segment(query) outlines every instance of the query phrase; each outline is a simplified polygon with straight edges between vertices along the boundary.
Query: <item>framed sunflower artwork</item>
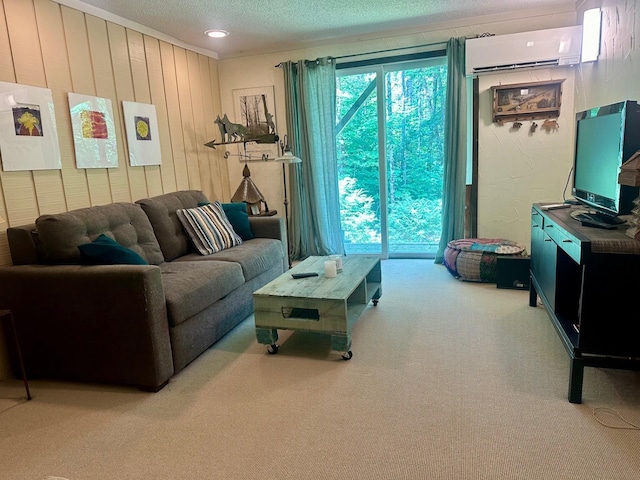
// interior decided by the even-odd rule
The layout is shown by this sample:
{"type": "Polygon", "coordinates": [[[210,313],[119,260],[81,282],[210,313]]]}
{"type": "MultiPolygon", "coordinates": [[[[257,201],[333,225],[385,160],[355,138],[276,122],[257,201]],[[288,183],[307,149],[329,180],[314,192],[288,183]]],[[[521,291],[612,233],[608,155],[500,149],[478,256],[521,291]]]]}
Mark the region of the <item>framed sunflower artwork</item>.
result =
{"type": "Polygon", "coordinates": [[[125,126],[129,151],[130,166],[137,166],[162,165],[157,118],[155,106],[151,104],[123,101],[123,110],[125,121],[125,126]]]}

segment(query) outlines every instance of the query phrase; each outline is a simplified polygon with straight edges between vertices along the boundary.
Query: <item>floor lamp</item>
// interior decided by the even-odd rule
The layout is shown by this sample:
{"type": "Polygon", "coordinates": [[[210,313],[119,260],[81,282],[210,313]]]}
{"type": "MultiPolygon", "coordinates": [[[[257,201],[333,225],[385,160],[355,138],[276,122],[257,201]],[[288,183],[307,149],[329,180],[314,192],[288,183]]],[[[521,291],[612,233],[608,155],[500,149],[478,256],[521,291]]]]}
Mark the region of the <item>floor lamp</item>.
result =
{"type": "Polygon", "coordinates": [[[282,163],[283,176],[284,196],[283,202],[285,210],[285,231],[287,243],[287,257],[289,268],[292,266],[291,257],[291,244],[289,232],[288,198],[287,194],[286,165],[300,163],[303,161],[291,152],[287,141],[287,137],[285,134],[283,142],[280,142],[280,146],[282,150],[282,154],[274,160],[278,162],[282,163]]]}

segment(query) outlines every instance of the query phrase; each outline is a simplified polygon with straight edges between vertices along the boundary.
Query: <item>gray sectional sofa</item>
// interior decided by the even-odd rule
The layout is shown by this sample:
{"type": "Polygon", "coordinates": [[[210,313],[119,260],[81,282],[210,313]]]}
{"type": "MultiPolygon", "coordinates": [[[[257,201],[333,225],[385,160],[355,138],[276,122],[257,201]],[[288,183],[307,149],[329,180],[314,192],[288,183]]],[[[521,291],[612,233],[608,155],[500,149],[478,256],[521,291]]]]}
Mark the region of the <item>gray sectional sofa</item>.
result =
{"type": "Polygon", "coordinates": [[[252,313],[252,293],[285,271],[288,267],[283,219],[276,217],[248,217],[254,238],[206,257],[196,252],[176,215],[176,210],[195,207],[209,200],[201,191],[192,190],[170,193],[132,203],[116,203],[39,217],[34,224],[8,228],[7,233],[13,266],[0,267],[0,306],[13,311],[28,376],[136,386],[144,390],[158,391],[176,374],[244,319],[252,313]],[[93,241],[101,234],[106,234],[144,259],[149,265],[82,265],[78,246],[93,241]]]}

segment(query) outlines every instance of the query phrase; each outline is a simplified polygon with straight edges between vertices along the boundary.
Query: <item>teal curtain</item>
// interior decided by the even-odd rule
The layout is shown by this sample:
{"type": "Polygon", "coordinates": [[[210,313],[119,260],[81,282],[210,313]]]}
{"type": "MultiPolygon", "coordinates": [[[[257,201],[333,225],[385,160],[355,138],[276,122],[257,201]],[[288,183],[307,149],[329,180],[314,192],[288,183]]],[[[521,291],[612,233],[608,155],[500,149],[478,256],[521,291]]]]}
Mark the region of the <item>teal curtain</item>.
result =
{"type": "Polygon", "coordinates": [[[293,154],[301,158],[303,163],[289,165],[290,203],[290,218],[289,233],[291,258],[298,259],[313,255],[327,255],[331,253],[344,253],[343,238],[340,219],[337,162],[335,141],[336,97],[335,61],[329,57],[313,60],[290,61],[281,63],[284,73],[285,103],[287,122],[287,140],[293,154]]]}
{"type": "Polygon", "coordinates": [[[447,44],[447,59],[448,63],[446,108],[445,121],[444,171],[442,219],[442,231],[439,245],[435,259],[435,263],[442,263],[446,246],[450,240],[464,237],[465,198],[466,178],[466,162],[467,158],[466,121],[467,112],[466,103],[465,38],[451,38],[447,44]]]}

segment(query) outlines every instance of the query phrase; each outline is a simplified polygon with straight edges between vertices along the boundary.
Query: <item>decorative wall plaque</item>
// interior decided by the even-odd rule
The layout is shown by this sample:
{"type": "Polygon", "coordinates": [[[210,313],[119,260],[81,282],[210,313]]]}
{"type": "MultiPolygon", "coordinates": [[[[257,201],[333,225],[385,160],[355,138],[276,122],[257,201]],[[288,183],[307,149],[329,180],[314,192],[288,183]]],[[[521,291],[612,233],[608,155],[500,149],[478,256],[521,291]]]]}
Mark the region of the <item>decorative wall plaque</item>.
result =
{"type": "Polygon", "coordinates": [[[562,91],[562,85],[565,79],[548,81],[523,83],[506,85],[492,86],[493,94],[493,122],[500,123],[511,121],[555,118],[559,117],[560,111],[562,91]]]}

